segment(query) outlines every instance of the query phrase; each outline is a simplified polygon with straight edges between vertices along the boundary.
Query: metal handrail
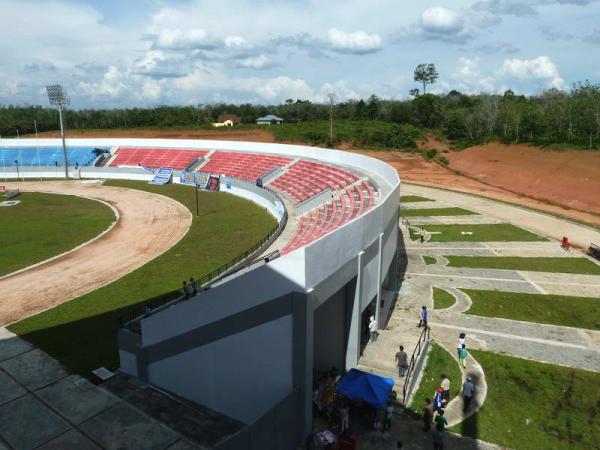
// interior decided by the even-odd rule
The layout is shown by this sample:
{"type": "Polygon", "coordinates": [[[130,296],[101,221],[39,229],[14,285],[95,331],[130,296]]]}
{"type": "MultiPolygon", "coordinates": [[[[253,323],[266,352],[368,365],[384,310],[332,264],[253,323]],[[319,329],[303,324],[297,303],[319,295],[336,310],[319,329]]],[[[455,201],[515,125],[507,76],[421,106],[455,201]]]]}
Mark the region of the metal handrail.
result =
{"type": "Polygon", "coordinates": [[[403,399],[402,403],[406,406],[406,398],[410,382],[416,365],[417,360],[421,353],[423,349],[425,344],[429,338],[429,328],[426,324],[413,351],[406,373],[403,388],[403,399]]]}

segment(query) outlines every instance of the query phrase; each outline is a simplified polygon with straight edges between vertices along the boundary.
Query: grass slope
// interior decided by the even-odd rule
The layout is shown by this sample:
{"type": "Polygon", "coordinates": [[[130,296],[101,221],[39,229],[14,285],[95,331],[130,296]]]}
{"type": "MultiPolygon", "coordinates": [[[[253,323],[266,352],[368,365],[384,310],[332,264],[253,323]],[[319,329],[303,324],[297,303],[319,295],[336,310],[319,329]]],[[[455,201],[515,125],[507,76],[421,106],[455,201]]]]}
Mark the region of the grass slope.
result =
{"type": "Polygon", "coordinates": [[[7,274],[47,259],[67,251],[93,238],[109,227],[116,217],[113,212],[106,204],[76,196],[25,192],[14,199],[22,202],[15,206],[0,208],[0,276],[7,274]]]}
{"type": "MultiPolygon", "coordinates": [[[[138,311],[146,303],[158,304],[174,297],[173,291],[179,288],[183,279],[207,273],[251,248],[265,236],[275,225],[275,220],[261,208],[246,200],[223,193],[201,193],[200,194],[200,217],[194,216],[192,225],[185,237],[171,249],[133,272],[102,288],[57,307],[16,323],[8,328],[59,360],[72,371],[84,374],[100,366],[115,368],[118,364],[116,335],[119,317],[138,311]]],[[[195,198],[193,189],[180,185],[153,186],[144,182],[128,181],[110,181],[109,185],[133,188],[166,195],[180,202],[195,213],[195,198]]]]}
{"type": "Polygon", "coordinates": [[[423,225],[423,228],[429,232],[436,233],[431,235],[430,242],[505,242],[518,241],[522,242],[529,241],[547,241],[547,239],[515,226],[511,224],[477,224],[475,225],[423,225]],[[471,232],[474,234],[461,234],[461,232],[471,232]]]}
{"type": "Polygon", "coordinates": [[[581,257],[501,257],[493,256],[489,257],[467,256],[445,256],[449,262],[448,267],[484,268],[514,270],[547,272],[560,273],[600,275],[600,265],[596,264],[588,259],[581,257]]]}
{"type": "Polygon", "coordinates": [[[450,207],[448,208],[405,208],[401,208],[400,215],[404,217],[410,217],[441,216],[448,216],[471,215],[477,215],[477,213],[467,210],[460,208],[450,207]]]}
{"type": "Polygon", "coordinates": [[[415,195],[403,195],[405,196],[400,196],[400,202],[403,203],[419,202],[432,201],[431,199],[415,195]]]}
{"type": "Polygon", "coordinates": [[[413,400],[410,407],[410,411],[416,414],[421,414],[426,398],[433,400],[433,396],[436,388],[440,385],[441,379],[441,374],[446,374],[449,378],[451,383],[450,388],[450,395],[451,399],[458,395],[462,384],[461,372],[457,361],[443,348],[436,343],[432,343],[431,349],[428,358],[418,389],[414,396],[413,400]]]}
{"type": "Polygon", "coordinates": [[[433,287],[433,291],[434,309],[444,309],[453,306],[456,301],[454,296],[444,289],[433,287]]]}
{"type": "Polygon", "coordinates": [[[556,450],[586,450],[600,447],[600,391],[597,387],[600,383],[600,373],[564,367],[517,358],[484,351],[470,350],[471,354],[481,365],[485,373],[488,386],[487,398],[483,406],[477,413],[451,429],[462,434],[492,442],[500,445],[521,450],[551,449],[556,450]]]}
{"type": "Polygon", "coordinates": [[[461,289],[472,299],[472,307],[466,312],[470,314],[489,317],[496,317],[547,324],[566,326],[596,330],[600,330],[600,298],[594,298],[539,294],[519,293],[496,291],[461,289]]]}

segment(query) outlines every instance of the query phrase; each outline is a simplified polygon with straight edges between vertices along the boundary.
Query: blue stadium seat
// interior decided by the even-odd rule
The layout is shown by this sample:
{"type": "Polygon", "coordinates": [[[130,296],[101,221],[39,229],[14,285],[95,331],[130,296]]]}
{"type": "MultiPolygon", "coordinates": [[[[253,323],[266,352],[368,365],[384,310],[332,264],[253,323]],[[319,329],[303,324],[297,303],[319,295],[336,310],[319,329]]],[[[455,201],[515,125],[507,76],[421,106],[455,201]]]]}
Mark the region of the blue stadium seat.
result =
{"type": "MultiPolygon", "coordinates": [[[[0,164],[4,166],[10,166],[15,165],[16,160],[20,166],[55,166],[56,164],[60,166],[64,165],[63,155],[63,151],[62,147],[0,147],[0,164]]],[[[94,147],[67,147],[68,160],[70,166],[90,166],[95,160],[97,155],[94,147]]],[[[100,149],[107,151],[109,149],[100,149]]]]}

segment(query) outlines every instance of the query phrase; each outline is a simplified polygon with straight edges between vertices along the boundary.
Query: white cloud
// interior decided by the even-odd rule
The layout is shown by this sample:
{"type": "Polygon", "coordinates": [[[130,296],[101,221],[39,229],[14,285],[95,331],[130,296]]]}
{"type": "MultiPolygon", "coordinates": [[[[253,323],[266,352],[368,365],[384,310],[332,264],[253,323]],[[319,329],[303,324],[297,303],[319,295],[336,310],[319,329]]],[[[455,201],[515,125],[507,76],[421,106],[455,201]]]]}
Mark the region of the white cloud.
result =
{"type": "Polygon", "coordinates": [[[382,47],[382,38],[377,34],[369,34],[362,31],[350,32],[346,32],[333,28],[328,31],[328,40],[332,50],[344,53],[349,53],[364,54],[379,51],[382,47]]]}
{"type": "Polygon", "coordinates": [[[228,36],[224,39],[224,43],[227,48],[243,49],[247,48],[251,46],[245,38],[241,36],[228,36]]]}
{"type": "Polygon", "coordinates": [[[444,7],[436,6],[427,9],[422,13],[417,23],[407,29],[408,35],[414,35],[420,38],[458,43],[464,43],[470,38],[472,34],[466,22],[458,12],[444,7]]]}
{"type": "Polygon", "coordinates": [[[137,74],[157,78],[163,78],[180,77],[188,73],[191,67],[193,68],[194,64],[187,60],[179,56],[167,56],[163,51],[157,50],[150,50],[142,57],[134,62],[132,66],[132,71],[137,74]]]}
{"type": "Polygon", "coordinates": [[[547,81],[548,86],[561,89],[564,85],[564,81],[560,76],[557,66],[548,56],[540,56],[531,60],[514,58],[504,60],[502,70],[505,75],[523,80],[528,80],[535,79],[547,81]]]}
{"type": "Polygon", "coordinates": [[[260,55],[248,57],[243,59],[238,62],[238,67],[256,69],[263,69],[272,65],[271,59],[267,56],[263,54],[258,54],[260,55]]]}
{"type": "Polygon", "coordinates": [[[209,33],[202,29],[189,29],[185,30],[177,29],[162,29],[157,36],[153,44],[153,47],[159,49],[181,50],[192,49],[212,49],[217,47],[221,44],[207,34],[209,33]]]}
{"type": "Polygon", "coordinates": [[[421,17],[421,22],[424,29],[429,32],[440,33],[454,33],[461,30],[464,26],[464,21],[455,11],[442,7],[431,7],[424,11],[421,17]]]}
{"type": "Polygon", "coordinates": [[[455,70],[452,77],[456,81],[458,89],[466,93],[493,92],[494,90],[494,82],[493,78],[482,73],[480,67],[480,60],[476,58],[471,59],[465,57],[461,57],[455,70]]]}

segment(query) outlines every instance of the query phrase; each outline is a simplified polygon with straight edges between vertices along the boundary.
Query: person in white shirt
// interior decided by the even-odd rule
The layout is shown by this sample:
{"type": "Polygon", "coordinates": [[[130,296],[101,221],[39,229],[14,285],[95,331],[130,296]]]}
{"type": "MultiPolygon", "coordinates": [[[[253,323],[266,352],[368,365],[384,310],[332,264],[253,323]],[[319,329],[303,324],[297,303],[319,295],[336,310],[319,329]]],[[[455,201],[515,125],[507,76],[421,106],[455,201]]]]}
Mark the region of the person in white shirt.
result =
{"type": "Polygon", "coordinates": [[[374,316],[371,316],[369,325],[370,337],[371,342],[376,342],[377,340],[378,330],[378,326],[374,316]]]}
{"type": "Polygon", "coordinates": [[[457,343],[457,351],[458,353],[460,349],[463,348],[463,345],[467,346],[466,345],[466,334],[463,332],[459,334],[459,337],[457,343]]]}

